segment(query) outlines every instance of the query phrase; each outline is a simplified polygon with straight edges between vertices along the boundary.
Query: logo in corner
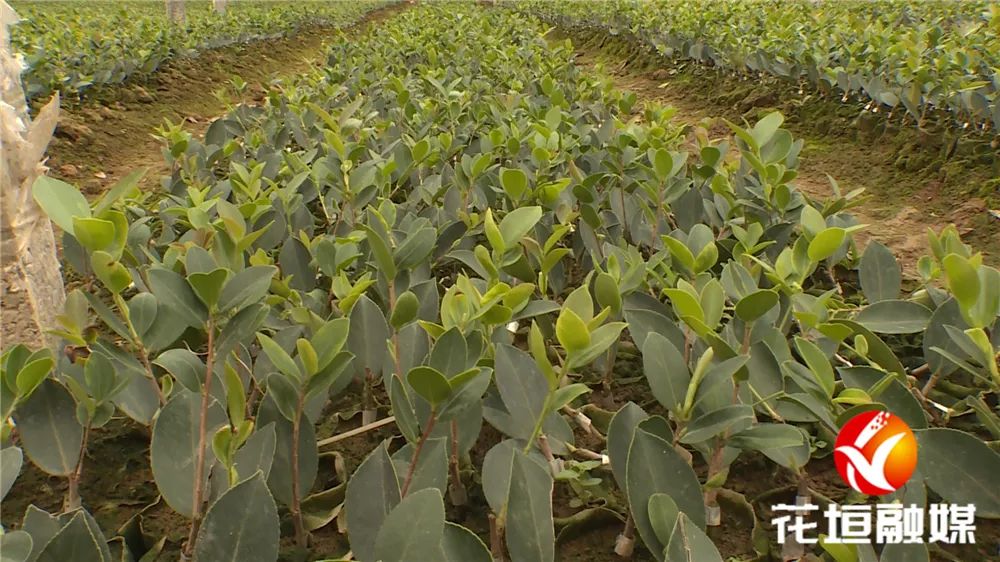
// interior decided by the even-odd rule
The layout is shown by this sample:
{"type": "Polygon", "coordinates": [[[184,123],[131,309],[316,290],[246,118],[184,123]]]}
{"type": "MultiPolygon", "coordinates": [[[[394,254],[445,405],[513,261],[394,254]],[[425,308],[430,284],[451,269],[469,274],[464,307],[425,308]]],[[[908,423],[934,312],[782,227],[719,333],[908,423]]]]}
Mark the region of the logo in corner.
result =
{"type": "Polygon", "coordinates": [[[917,446],[915,437],[908,425],[899,418],[886,411],[868,411],[853,417],[841,429],[835,442],[834,457],[836,467],[843,480],[855,490],[866,495],[878,496],[892,493],[905,484],[913,474],[917,463],[917,446]]]}

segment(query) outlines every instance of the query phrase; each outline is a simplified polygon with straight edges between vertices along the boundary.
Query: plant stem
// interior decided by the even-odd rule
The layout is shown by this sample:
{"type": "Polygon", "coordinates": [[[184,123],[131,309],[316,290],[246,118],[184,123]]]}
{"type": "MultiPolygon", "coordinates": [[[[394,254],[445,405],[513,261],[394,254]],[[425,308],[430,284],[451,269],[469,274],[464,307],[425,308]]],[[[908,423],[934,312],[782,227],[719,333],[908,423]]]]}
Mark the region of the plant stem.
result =
{"type": "Polygon", "coordinates": [[[292,423],[291,462],[291,475],[292,495],[290,509],[293,520],[297,547],[305,549],[307,544],[306,535],[301,514],[299,459],[299,443],[301,424],[305,402],[305,393],[300,390],[296,410],[296,416],[292,423]]]}
{"type": "Polygon", "coordinates": [[[614,552],[621,557],[628,559],[632,558],[634,547],[634,537],[635,523],[630,512],[626,519],[625,526],[622,533],[617,538],[614,552]]]}
{"type": "Polygon", "coordinates": [[[496,516],[492,512],[488,516],[490,532],[491,554],[494,562],[505,562],[505,557],[502,539],[502,530],[496,516]]]}
{"type": "Polygon", "coordinates": [[[195,467],[195,479],[193,495],[193,509],[192,522],[188,539],[184,546],[182,554],[186,557],[191,556],[201,523],[204,498],[204,476],[208,409],[211,403],[210,387],[214,374],[214,322],[210,318],[207,325],[208,335],[205,382],[202,388],[202,399],[199,416],[199,423],[198,440],[195,467]]]}
{"type": "Polygon", "coordinates": [[[450,489],[450,493],[452,504],[457,506],[466,505],[468,500],[466,490],[461,478],[459,458],[458,425],[456,419],[450,422],[451,444],[451,449],[449,461],[453,481],[450,489]]]}
{"type": "Polygon", "coordinates": [[[70,511],[79,508],[81,504],[79,493],[79,485],[82,475],[82,470],[86,452],[90,429],[92,429],[89,422],[84,428],[83,437],[76,466],[73,472],[69,475],[67,495],[65,502],[65,511],[70,511]]]}
{"type": "Polygon", "coordinates": [[[146,375],[150,380],[155,388],[158,399],[161,406],[165,404],[165,398],[153,372],[148,351],[142,343],[132,321],[125,302],[123,298],[119,295],[115,293],[114,297],[115,303],[118,307],[129,331],[132,340],[130,343],[133,350],[139,356],[146,371],[146,375]]]}
{"type": "Polygon", "coordinates": [[[939,371],[935,371],[921,390],[921,395],[926,397],[933,388],[935,387],[942,375],[942,371],[938,370],[939,371]]]}
{"type": "MultiPolygon", "coordinates": [[[[721,465],[723,460],[724,444],[726,439],[728,439],[728,430],[725,435],[717,441],[711,458],[708,467],[706,482],[712,480],[718,473],[721,469],[721,465]]],[[[704,492],[704,502],[707,512],[717,508],[718,504],[717,500],[718,492],[718,487],[714,487],[704,492]]],[[[707,524],[710,526],[716,526],[722,523],[710,520],[707,524]]]]}
{"type": "Polygon", "coordinates": [[[411,484],[419,458],[425,443],[429,437],[435,425],[437,416],[436,411],[432,408],[427,425],[418,442],[414,450],[401,491],[401,498],[405,498],[411,484]]]}

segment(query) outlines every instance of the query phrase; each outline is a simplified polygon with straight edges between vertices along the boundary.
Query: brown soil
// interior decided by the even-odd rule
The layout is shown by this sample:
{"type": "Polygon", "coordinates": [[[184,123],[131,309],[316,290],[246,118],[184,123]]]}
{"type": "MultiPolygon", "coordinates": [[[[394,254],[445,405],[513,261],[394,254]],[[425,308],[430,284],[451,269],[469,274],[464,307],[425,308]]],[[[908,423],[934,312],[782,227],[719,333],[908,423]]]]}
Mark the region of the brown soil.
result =
{"type": "MultiPolygon", "coordinates": [[[[578,63],[611,79],[618,88],[634,92],[640,100],[677,108],[676,118],[686,125],[704,127],[712,138],[731,135],[721,117],[739,123],[751,121],[776,108],[786,116],[786,127],[805,142],[796,184],[808,196],[822,199],[833,193],[827,176],[835,178],[844,194],[863,187],[868,200],[850,211],[868,228],[857,237],[861,247],[872,238],[892,248],[908,277],[917,279],[916,262],[927,251],[926,229],[940,230],[950,223],[956,224],[964,239],[994,264],[1000,260],[1000,220],[988,211],[1000,205],[997,189],[1000,172],[985,163],[966,160],[939,161],[934,153],[942,141],[930,142],[909,125],[866,132],[849,109],[827,101],[803,99],[799,92],[778,92],[739,80],[710,69],[687,64],[672,66],[669,61],[640,54],[625,40],[613,41],[594,35],[575,42],[578,63]],[[919,142],[928,146],[924,149],[914,146],[919,142]]],[[[567,36],[553,33],[560,40],[567,36]]]]}

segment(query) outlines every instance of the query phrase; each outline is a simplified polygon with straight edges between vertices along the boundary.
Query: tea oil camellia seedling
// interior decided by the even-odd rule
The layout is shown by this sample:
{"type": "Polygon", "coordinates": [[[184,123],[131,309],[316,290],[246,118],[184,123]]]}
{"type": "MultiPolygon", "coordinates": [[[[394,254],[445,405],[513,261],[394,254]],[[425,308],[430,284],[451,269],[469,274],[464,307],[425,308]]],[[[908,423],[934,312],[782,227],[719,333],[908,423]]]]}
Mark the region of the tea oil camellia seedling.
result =
{"type": "MultiPolygon", "coordinates": [[[[53,332],[73,353],[15,346],[3,349],[0,395],[3,415],[2,493],[11,491],[26,459],[66,489],[65,507],[51,514],[34,506],[0,540],[4,560],[382,561],[551,562],[570,555],[574,539],[590,532],[595,559],[614,560],[614,549],[656,561],[782,560],[782,546],[769,520],[771,504],[787,502],[972,505],[984,529],[1000,515],[1000,368],[1000,276],[950,228],[930,233],[918,280],[904,288],[893,252],[875,242],[858,251],[857,192],[816,201],[794,187],[803,142],[792,137],[779,112],[728,126],[732,135],[690,137],[667,108],[645,104],[576,66],[569,41],[550,41],[534,12],[564,8],[422,2],[360,32],[334,38],[324,65],[271,86],[262,104],[235,106],[197,138],[178,128],[161,130],[169,172],[159,191],[140,191],[131,176],[93,202],[74,186],[47,176],[34,184],[34,197],[60,230],[64,263],[75,279],[53,332]],[[819,476],[831,473],[838,432],[856,414],[887,410],[913,431],[919,461],[908,483],[890,494],[864,497],[839,484],[818,488],[819,476]],[[149,507],[119,528],[106,524],[101,499],[80,491],[109,461],[87,453],[113,424],[135,426],[148,442],[151,485],[173,527],[152,526],[149,507]],[[758,494],[744,495],[747,471],[770,483],[758,494]],[[748,536],[741,551],[722,539],[726,534],[748,536]]],[[[948,545],[837,544],[825,539],[798,548],[839,562],[923,560],[948,545]]],[[[345,18],[375,6],[332,4],[345,18]]]]}

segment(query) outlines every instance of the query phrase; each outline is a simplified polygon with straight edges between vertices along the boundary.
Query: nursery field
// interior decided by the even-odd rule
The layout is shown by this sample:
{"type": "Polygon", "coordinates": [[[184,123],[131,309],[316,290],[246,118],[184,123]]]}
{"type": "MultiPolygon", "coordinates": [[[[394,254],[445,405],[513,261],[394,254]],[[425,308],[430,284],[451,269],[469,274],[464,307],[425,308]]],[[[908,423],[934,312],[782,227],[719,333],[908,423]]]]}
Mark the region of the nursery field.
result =
{"type": "Polygon", "coordinates": [[[31,184],[31,200],[52,222],[65,281],[65,304],[42,338],[28,326],[30,300],[5,269],[0,397],[0,561],[221,561],[496,562],[725,561],[922,562],[1000,559],[1000,217],[999,5],[992,3],[747,1],[712,4],[684,0],[585,2],[233,2],[219,15],[209,2],[188,1],[185,25],[169,22],[160,3],[17,2],[11,46],[26,57],[22,82],[34,118],[55,91],[64,99],[45,174],[31,184]]]}

